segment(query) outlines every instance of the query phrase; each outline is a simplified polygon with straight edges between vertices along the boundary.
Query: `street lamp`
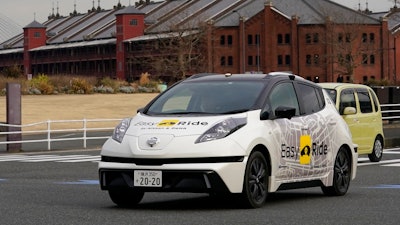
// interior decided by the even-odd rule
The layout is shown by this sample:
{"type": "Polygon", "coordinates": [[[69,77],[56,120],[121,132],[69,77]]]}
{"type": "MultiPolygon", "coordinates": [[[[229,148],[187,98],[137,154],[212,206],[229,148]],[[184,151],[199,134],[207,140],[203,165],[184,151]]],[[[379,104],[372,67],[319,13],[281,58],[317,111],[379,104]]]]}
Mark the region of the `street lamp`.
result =
{"type": "Polygon", "coordinates": [[[233,10],[232,12],[238,14],[239,18],[239,28],[242,21],[242,58],[243,68],[243,72],[244,74],[246,70],[246,66],[245,51],[245,23],[245,19],[237,10],[233,10]]]}

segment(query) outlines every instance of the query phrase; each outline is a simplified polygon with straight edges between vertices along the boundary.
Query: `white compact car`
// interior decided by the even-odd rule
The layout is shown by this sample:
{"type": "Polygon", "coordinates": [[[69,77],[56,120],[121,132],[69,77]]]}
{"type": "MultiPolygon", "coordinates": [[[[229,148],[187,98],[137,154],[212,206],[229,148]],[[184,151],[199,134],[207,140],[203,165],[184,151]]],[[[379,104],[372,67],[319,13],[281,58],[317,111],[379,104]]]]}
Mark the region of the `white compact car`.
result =
{"type": "Polygon", "coordinates": [[[347,192],[351,180],[355,178],[358,154],[347,125],[337,111],[333,102],[321,87],[296,75],[276,72],[268,74],[198,74],[174,85],[158,96],[132,118],[126,118],[116,127],[111,138],[102,147],[99,171],[101,190],[107,190],[113,202],[122,207],[130,207],[139,203],[146,192],[200,192],[225,195],[228,193],[244,207],[256,208],[263,205],[269,192],[294,188],[320,186],[326,195],[343,195],[347,192]]]}

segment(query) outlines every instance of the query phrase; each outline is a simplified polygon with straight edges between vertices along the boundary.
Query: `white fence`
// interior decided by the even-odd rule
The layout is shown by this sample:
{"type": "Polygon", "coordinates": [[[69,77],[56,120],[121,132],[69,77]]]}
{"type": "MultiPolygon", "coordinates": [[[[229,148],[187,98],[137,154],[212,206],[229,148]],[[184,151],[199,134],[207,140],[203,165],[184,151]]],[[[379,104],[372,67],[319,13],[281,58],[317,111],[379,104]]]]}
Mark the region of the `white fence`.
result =
{"type": "Polygon", "coordinates": [[[399,120],[400,118],[400,104],[383,104],[381,105],[382,111],[382,119],[384,120],[388,120],[390,121],[395,120],[399,120]]]}
{"type": "MultiPolygon", "coordinates": [[[[117,124],[122,119],[83,119],[81,120],[50,120],[42,122],[25,125],[20,125],[0,124],[0,128],[7,128],[2,130],[8,130],[8,127],[14,127],[21,128],[21,131],[7,132],[8,131],[0,132],[0,138],[9,134],[19,134],[24,135],[24,140],[18,141],[0,141],[0,146],[3,145],[25,143],[34,143],[36,142],[47,143],[47,150],[52,150],[52,142],[71,141],[83,140],[83,148],[87,149],[87,140],[106,139],[111,136],[101,136],[105,134],[101,131],[108,131],[111,133],[117,124]],[[64,138],[66,137],[59,138],[51,137],[56,133],[61,133],[65,134],[70,133],[77,133],[81,134],[76,137],[64,138]],[[46,138],[26,139],[35,135],[43,136],[46,138]],[[110,123],[109,127],[103,125],[106,123],[110,123]],[[41,129],[35,128],[40,126],[45,127],[41,129]],[[64,127],[62,129],[57,129],[57,127],[64,127]],[[87,136],[90,131],[91,136],[87,136]],[[75,127],[71,125],[75,123],[75,127]],[[66,124],[62,126],[59,124],[66,124]],[[100,125],[102,126],[96,126],[96,124],[100,125]],[[64,128],[66,127],[73,127],[71,128],[64,128]],[[99,136],[92,136],[93,134],[99,136]]],[[[383,120],[391,121],[400,119],[400,104],[381,104],[382,109],[383,120]]]]}
{"type": "Polygon", "coordinates": [[[20,128],[21,131],[0,131],[0,138],[4,136],[5,137],[9,134],[13,134],[24,135],[24,140],[18,141],[0,141],[0,145],[31,143],[47,143],[47,150],[51,150],[52,146],[52,142],[83,140],[83,148],[87,148],[87,140],[106,139],[111,136],[101,136],[104,131],[112,132],[112,131],[121,119],[83,119],[81,120],[50,120],[31,124],[23,125],[0,124],[0,128],[4,130],[9,130],[8,127],[20,128]],[[78,133],[78,137],[64,138],[66,137],[56,138],[51,136],[57,133],[67,134],[70,133],[78,133]],[[92,134],[99,134],[99,136],[88,136],[89,131],[92,134]],[[70,128],[59,129],[57,127],[68,127],[70,128]],[[107,123],[109,123],[111,127],[105,127],[107,123]]]}

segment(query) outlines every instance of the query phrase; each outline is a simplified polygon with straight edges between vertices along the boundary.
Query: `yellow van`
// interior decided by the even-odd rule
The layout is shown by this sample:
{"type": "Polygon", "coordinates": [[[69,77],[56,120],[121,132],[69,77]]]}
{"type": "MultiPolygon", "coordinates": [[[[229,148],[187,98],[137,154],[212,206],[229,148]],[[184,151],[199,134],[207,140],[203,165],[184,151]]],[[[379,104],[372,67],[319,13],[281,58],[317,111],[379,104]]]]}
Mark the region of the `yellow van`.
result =
{"type": "Polygon", "coordinates": [[[335,103],[337,109],[350,128],[352,134],[353,142],[358,144],[358,151],[359,155],[367,154],[371,162],[379,162],[382,158],[383,154],[384,142],[381,108],[377,97],[374,91],[368,86],[359,84],[341,83],[319,83],[324,88],[335,103]]]}

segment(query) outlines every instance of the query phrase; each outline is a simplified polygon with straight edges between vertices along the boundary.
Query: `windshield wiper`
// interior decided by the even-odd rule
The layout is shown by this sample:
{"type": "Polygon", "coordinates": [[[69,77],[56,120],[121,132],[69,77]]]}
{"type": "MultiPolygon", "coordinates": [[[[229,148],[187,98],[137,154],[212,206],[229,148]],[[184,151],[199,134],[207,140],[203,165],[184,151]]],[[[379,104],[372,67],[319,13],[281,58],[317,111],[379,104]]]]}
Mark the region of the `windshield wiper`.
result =
{"type": "Polygon", "coordinates": [[[245,109],[237,109],[225,112],[219,113],[222,114],[232,114],[241,113],[249,111],[249,109],[247,108],[243,108],[245,109]]]}

